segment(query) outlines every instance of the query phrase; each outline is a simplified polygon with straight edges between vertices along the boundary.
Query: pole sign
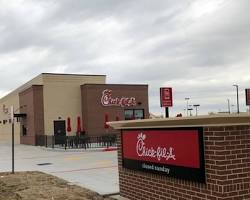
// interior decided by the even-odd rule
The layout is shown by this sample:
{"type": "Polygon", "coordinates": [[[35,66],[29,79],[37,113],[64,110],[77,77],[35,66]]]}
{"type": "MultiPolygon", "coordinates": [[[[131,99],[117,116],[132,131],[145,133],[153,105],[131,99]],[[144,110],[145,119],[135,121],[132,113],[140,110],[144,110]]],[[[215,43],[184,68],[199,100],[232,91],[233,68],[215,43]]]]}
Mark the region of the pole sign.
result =
{"type": "Polygon", "coordinates": [[[250,105],[250,89],[245,89],[246,101],[246,105],[250,105]]]}
{"type": "Polygon", "coordinates": [[[160,88],[160,99],[161,107],[171,107],[173,106],[172,93],[172,88],[166,87],[162,88],[160,88]]]}
{"type": "Polygon", "coordinates": [[[203,134],[203,130],[200,126],[195,128],[162,129],[125,130],[122,131],[122,152],[123,167],[129,169],[143,171],[149,173],[154,173],[198,182],[205,183],[205,172],[204,155],[203,134]]]}
{"type": "Polygon", "coordinates": [[[15,160],[14,154],[15,156],[14,151],[14,140],[15,142],[14,135],[14,106],[11,106],[10,111],[11,118],[12,128],[12,174],[14,174],[15,170],[14,166],[15,163],[14,160],[15,162],[14,158],[15,160]]]}

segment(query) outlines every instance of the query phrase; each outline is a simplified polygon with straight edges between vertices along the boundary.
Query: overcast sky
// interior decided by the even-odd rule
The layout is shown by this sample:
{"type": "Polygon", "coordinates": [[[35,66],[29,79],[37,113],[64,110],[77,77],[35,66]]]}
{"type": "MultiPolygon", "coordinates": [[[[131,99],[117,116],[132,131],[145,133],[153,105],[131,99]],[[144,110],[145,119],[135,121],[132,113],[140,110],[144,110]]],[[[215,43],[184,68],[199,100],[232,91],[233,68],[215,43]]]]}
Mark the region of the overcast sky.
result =
{"type": "Polygon", "coordinates": [[[241,111],[246,111],[244,88],[250,88],[250,0],[128,0],[7,0],[0,0],[0,96],[3,96],[40,73],[46,72],[67,73],[100,74],[107,74],[107,83],[149,84],[149,96],[150,112],[157,114],[163,114],[165,110],[159,107],[159,88],[166,86],[173,88],[174,105],[170,110],[172,117],[186,108],[185,97],[190,97],[189,104],[200,104],[199,113],[204,114],[210,112],[227,111],[227,98],[232,104],[231,108],[236,112],[236,89],[232,84],[239,84],[240,106],[241,111]]]}

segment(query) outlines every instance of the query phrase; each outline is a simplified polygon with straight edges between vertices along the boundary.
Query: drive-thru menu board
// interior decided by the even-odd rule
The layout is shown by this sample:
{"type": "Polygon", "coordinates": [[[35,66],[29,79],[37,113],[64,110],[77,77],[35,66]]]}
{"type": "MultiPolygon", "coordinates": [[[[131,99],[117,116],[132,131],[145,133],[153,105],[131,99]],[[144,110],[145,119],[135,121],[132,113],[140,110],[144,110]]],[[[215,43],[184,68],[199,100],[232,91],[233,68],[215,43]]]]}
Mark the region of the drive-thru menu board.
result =
{"type": "Polygon", "coordinates": [[[163,87],[165,88],[160,88],[160,99],[161,107],[172,107],[173,105],[173,101],[172,88],[168,87],[163,87]]]}
{"type": "Polygon", "coordinates": [[[250,105],[250,89],[245,89],[246,101],[246,105],[250,105]]]}

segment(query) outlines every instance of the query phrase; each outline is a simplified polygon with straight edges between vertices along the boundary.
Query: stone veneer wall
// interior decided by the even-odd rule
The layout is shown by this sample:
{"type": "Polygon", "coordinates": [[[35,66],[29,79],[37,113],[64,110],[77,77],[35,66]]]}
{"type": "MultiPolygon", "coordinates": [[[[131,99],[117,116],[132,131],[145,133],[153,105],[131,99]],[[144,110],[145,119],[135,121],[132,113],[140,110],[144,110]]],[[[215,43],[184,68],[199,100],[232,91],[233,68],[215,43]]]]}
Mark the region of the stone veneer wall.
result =
{"type": "Polygon", "coordinates": [[[158,199],[163,200],[172,200],[176,199],[181,200],[201,200],[205,199],[214,200],[237,200],[250,199],[250,125],[240,125],[236,126],[217,126],[204,128],[205,167],[206,171],[206,184],[197,183],[179,179],[171,178],[164,176],[130,170],[122,167],[122,160],[121,137],[119,134],[118,139],[118,155],[119,171],[120,193],[121,196],[126,197],[132,200],[154,200],[158,199]]]}

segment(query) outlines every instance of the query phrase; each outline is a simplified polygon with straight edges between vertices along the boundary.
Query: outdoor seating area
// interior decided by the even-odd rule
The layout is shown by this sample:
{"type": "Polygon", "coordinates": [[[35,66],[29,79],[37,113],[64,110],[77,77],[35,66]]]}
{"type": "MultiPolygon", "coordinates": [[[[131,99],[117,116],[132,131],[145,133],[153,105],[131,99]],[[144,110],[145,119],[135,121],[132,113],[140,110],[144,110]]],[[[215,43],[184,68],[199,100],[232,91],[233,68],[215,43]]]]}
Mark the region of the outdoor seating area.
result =
{"type": "Polygon", "coordinates": [[[36,138],[36,146],[44,146],[50,148],[58,148],[73,149],[77,149],[81,148],[85,149],[90,148],[101,148],[116,147],[116,135],[114,134],[106,134],[108,135],[96,136],[81,135],[71,136],[64,136],[44,135],[37,135],[36,138]]]}

